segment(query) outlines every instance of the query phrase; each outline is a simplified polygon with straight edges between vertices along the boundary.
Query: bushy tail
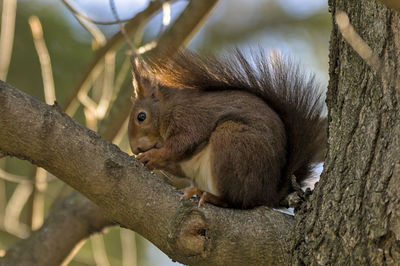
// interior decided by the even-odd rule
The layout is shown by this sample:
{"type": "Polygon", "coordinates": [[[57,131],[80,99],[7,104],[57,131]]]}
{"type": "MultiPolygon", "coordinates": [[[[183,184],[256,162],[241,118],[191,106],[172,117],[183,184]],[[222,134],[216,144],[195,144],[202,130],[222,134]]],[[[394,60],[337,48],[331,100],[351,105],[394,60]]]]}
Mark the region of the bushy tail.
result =
{"type": "Polygon", "coordinates": [[[259,96],[278,113],[285,126],[287,134],[287,162],[284,180],[289,180],[293,173],[299,183],[307,177],[310,173],[312,163],[320,157],[326,141],[326,121],[320,118],[323,110],[322,92],[315,81],[313,76],[304,74],[297,65],[277,54],[265,55],[263,51],[252,52],[248,60],[242,52],[236,49],[233,53],[219,58],[211,57],[201,57],[188,51],[181,52],[169,62],[160,62],[154,61],[152,68],[155,75],[164,85],[180,88],[192,88],[204,90],[244,90],[259,96]]]}

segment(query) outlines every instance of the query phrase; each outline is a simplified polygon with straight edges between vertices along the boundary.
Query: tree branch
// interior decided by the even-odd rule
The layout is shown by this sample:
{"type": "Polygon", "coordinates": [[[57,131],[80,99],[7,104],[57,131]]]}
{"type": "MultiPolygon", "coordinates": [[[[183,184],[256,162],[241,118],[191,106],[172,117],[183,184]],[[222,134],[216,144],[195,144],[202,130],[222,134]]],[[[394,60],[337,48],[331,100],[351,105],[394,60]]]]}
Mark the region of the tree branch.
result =
{"type": "Polygon", "coordinates": [[[74,192],[68,196],[52,210],[57,214],[49,217],[42,228],[32,234],[26,241],[20,241],[7,251],[4,261],[0,260],[0,264],[11,265],[60,265],[77,243],[86,238],[91,234],[99,231],[111,223],[106,220],[100,208],[84,197],[77,197],[78,193],[74,192]]]}
{"type": "MultiPolygon", "coordinates": [[[[112,221],[137,232],[152,242],[173,259],[186,264],[257,264],[261,262],[269,264],[282,264],[287,262],[287,252],[286,236],[295,223],[293,217],[262,207],[245,211],[219,208],[208,204],[198,209],[196,200],[188,200],[180,201],[180,192],[156,178],[141,164],[121,151],[114,145],[101,139],[98,134],[80,125],[64,114],[57,105],[49,106],[15,89],[0,81],[0,149],[10,155],[29,160],[35,164],[49,171],[96,203],[112,221]]],[[[13,251],[5,256],[6,261],[13,257],[13,251]]]]}

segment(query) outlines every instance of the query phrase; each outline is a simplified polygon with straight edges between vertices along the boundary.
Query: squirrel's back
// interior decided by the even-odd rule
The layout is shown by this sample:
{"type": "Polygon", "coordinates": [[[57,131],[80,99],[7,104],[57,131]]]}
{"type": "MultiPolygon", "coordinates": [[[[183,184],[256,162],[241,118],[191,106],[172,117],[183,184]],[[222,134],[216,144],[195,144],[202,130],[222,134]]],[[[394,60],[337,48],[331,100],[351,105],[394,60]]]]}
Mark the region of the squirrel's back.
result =
{"type": "Polygon", "coordinates": [[[177,54],[172,60],[165,62],[154,61],[152,65],[152,71],[161,83],[170,87],[186,89],[190,88],[207,91],[239,90],[248,92],[261,98],[276,112],[284,124],[287,142],[286,149],[286,164],[282,171],[283,175],[281,181],[281,195],[288,193],[290,178],[294,174],[299,183],[309,176],[313,162],[322,154],[326,137],[325,121],[321,117],[323,109],[322,93],[315,81],[313,76],[308,76],[301,72],[298,66],[289,60],[284,60],[278,55],[267,56],[261,51],[252,53],[250,59],[246,59],[242,52],[236,50],[228,56],[219,58],[211,57],[201,57],[191,52],[185,51],[177,54]]]}

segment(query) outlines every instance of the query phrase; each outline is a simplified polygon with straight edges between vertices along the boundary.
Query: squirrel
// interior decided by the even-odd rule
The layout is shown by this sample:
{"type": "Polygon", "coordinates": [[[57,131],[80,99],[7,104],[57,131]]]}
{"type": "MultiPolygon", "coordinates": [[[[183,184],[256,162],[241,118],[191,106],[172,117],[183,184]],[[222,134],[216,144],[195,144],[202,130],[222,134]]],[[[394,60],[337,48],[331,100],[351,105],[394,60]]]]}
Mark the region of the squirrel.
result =
{"type": "Polygon", "coordinates": [[[252,52],[249,60],[240,50],[236,49],[228,57],[202,57],[190,51],[182,51],[168,61],[154,60],[147,64],[137,57],[132,60],[133,83],[136,97],[131,110],[128,127],[128,135],[132,152],[150,169],[160,169],[181,177],[186,177],[192,180],[194,186],[185,189],[183,198],[189,198],[195,195],[200,196],[199,206],[206,201],[218,206],[245,209],[261,205],[272,207],[278,207],[288,194],[293,191],[291,181],[293,174],[299,183],[308,177],[312,169],[312,164],[321,159],[325,144],[325,131],[326,121],[321,117],[323,108],[322,94],[312,75],[308,76],[301,72],[299,66],[278,55],[267,56],[264,51],[252,52]]]}

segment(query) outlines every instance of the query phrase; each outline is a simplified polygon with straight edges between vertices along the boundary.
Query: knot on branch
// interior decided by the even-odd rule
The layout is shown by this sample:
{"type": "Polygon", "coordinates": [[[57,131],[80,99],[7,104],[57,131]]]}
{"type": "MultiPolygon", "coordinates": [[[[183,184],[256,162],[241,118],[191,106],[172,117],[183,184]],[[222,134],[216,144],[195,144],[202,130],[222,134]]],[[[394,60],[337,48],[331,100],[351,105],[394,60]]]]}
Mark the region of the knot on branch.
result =
{"type": "Polygon", "coordinates": [[[207,230],[205,221],[201,214],[197,212],[192,212],[184,218],[177,230],[175,241],[176,247],[179,253],[183,256],[196,256],[200,255],[202,257],[206,257],[206,236],[207,230]]]}
{"type": "Polygon", "coordinates": [[[56,120],[54,117],[55,115],[51,109],[48,109],[46,108],[43,114],[43,121],[41,127],[41,137],[45,140],[53,132],[56,121],[56,120]]]}
{"type": "Polygon", "coordinates": [[[124,167],[120,164],[114,161],[113,159],[109,158],[104,162],[104,164],[105,170],[108,176],[115,179],[119,179],[123,174],[123,169],[124,167]]]}

